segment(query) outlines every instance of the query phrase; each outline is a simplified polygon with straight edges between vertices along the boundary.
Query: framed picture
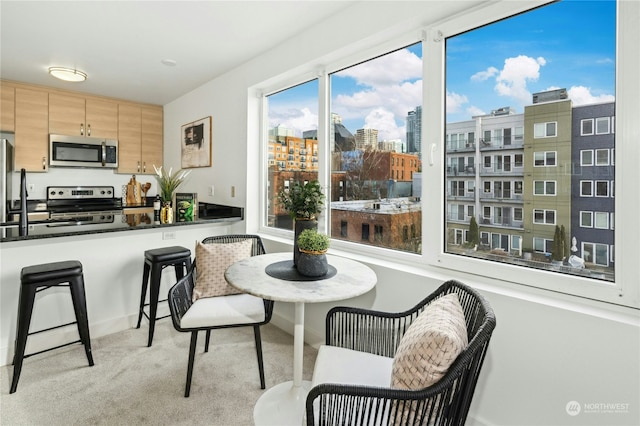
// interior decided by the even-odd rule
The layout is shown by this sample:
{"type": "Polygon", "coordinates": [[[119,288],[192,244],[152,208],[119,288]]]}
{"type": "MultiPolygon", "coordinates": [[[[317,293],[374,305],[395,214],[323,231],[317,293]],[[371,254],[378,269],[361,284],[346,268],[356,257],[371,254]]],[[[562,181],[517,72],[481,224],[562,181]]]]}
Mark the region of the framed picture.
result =
{"type": "Polygon", "coordinates": [[[211,116],[186,124],[181,127],[181,168],[211,167],[212,162],[211,121],[211,116]]]}

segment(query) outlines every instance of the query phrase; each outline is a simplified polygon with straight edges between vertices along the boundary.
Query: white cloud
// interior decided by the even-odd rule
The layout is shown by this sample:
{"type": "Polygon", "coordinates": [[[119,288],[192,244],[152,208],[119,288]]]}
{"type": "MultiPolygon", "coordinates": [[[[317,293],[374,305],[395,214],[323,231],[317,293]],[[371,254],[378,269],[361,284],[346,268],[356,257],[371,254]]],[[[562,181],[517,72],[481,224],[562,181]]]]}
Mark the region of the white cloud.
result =
{"type": "Polygon", "coordinates": [[[370,87],[385,86],[393,86],[405,81],[422,78],[422,59],[406,49],[402,49],[356,66],[348,68],[336,74],[338,76],[350,77],[355,79],[357,84],[370,87]]]}
{"type": "Polygon", "coordinates": [[[468,103],[468,99],[467,96],[458,94],[454,92],[447,91],[446,96],[446,109],[447,113],[456,113],[461,111],[464,104],[468,103]]]}
{"type": "Polygon", "coordinates": [[[471,106],[467,108],[466,111],[470,118],[471,117],[481,115],[486,115],[487,113],[485,111],[478,107],[474,106],[471,106]]]}
{"type": "Polygon", "coordinates": [[[398,126],[393,113],[385,108],[379,107],[369,112],[365,118],[365,123],[364,128],[369,128],[378,130],[378,141],[393,139],[399,139],[404,140],[406,135],[406,131],[404,126],[398,126]]]}
{"type": "Polygon", "coordinates": [[[593,95],[590,88],[582,86],[572,86],[568,91],[568,95],[572,102],[573,106],[605,102],[611,102],[615,100],[615,96],[607,94],[597,95],[593,95]]]}
{"type": "Polygon", "coordinates": [[[484,81],[492,77],[498,73],[500,71],[496,68],[494,67],[490,67],[485,71],[481,71],[471,76],[471,80],[474,81],[484,81]]]}
{"type": "Polygon", "coordinates": [[[317,129],[318,125],[318,115],[306,107],[304,108],[288,108],[281,110],[270,109],[270,127],[281,125],[289,129],[295,130],[297,136],[301,137],[303,131],[317,129]]]}
{"type": "Polygon", "coordinates": [[[496,82],[495,90],[499,95],[510,97],[518,101],[522,106],[531,102],[531,94],[527,88],[527,83],[531,81],[538,81],[540,74],[540,67],[546,65],[546,61],[543,57],[534,58],[523,55],[518,56],[505,59],[504,66],[497,77],[496,82]]]}

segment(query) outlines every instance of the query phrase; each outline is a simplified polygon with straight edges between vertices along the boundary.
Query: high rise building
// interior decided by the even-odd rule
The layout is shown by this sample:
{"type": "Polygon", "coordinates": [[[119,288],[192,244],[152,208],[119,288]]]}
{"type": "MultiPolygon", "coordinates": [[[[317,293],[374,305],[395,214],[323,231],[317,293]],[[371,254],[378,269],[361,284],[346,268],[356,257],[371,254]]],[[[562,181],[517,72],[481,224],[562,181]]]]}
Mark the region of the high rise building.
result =
{"type": "Polygon", "coordinates": [[[406,120],[406,148],[408,153],[418,153],[420,156],[421,144],[421,127],[422,107],[418,105],[414,111],[409,111],[406,120]]]}
{"type": "Polygon", "coordinates": [[[376,150],[378,146],[378,130],[374,129],[367,128],[363,129],[358,129],[355,136],[356,148],[357,149],[365,150],[370,149],[376,150]]]}

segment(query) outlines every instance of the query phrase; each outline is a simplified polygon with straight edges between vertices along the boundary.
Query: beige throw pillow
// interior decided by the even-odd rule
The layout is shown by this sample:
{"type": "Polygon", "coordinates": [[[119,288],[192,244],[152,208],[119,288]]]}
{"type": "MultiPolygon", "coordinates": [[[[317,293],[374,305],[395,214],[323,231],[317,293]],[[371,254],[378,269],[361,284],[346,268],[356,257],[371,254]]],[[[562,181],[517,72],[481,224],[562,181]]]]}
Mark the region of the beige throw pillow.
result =
{"type": "Polygon", "coordinates": [[[392,374],[392,388],[415,390],[431,386],[442,378],[456,358],[468,345],[466,325],[462,308],[459,302],[457,294],[452,293],[432,301],[411,325],[402,338],[393,361],[392,374]]]}
{"type": "Polygon", "coordinates": [[[196,281],[193,293],[193,300],[194,302],[199,298],[222,296],[242,293],[243,292],[229,285],[224,278],[224,271],[235,262],[242,260],[251,256],[253,240],[246,240],[241,242],[231,243],[221,243],[203,244],[196,241],[196,281]]]}

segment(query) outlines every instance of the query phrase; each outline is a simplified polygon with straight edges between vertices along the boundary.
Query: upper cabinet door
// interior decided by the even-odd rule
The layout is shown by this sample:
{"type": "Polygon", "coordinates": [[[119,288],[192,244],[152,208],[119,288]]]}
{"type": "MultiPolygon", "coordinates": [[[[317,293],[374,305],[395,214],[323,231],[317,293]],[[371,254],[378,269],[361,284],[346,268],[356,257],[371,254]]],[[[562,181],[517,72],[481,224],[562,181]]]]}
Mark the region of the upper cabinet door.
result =
{"type": "Polygon", "coordinates": [[[118,161],[119,165],[117,169],[118,173],[141,173],[142,169],[141,158],[141,111],[139,106],[124,104],[120,104],[118,110],[118,161]]]}
{"type": "Polygon", "coordinates": [[[141,173],[154,174],[155,172],[154,166],[159,167],[163,165],[163,111],[161,107],[154,108],[152,107],[141,107],[141,121],[142,125],[141,132],[141,162],[142,168],[141,173]]]}
{"type": "Polygon", "coordinates": [[[48,131],[48,95],[46,91],[16,88],[15,95],[15,165],[16,171],[24,167],[27,171],[40,172],[48,171],[48,148],[49,144],[48,131]]]}
{"type": "Polygon", "coordinates": [[[95,98],[53,93],[51,93],[49,99],[49,132],[55,134],[98,137],[112,139],[116,139],[118,131],[118,103],[95,98]]]}
{"type": "Polygon", "coordinates": [[[85,107],[85,99],[82,97],[51,93],[49,96],[49,132],[53,134],[57,134],[77,136],[86,136],[85,107]]]}
{"type": "Polygon", "coordinates": [[[7,84],[0,82],[0,130],[10,132],[15,132],[15,88],[7,84]]]}
{"type": "Polygon", "coordinates": [[[87,136],[97,137],[111,139],[117,139],[118,135],[118,104],[115,102],[91,98],[86,98],[86,114],[87,136]]]}

